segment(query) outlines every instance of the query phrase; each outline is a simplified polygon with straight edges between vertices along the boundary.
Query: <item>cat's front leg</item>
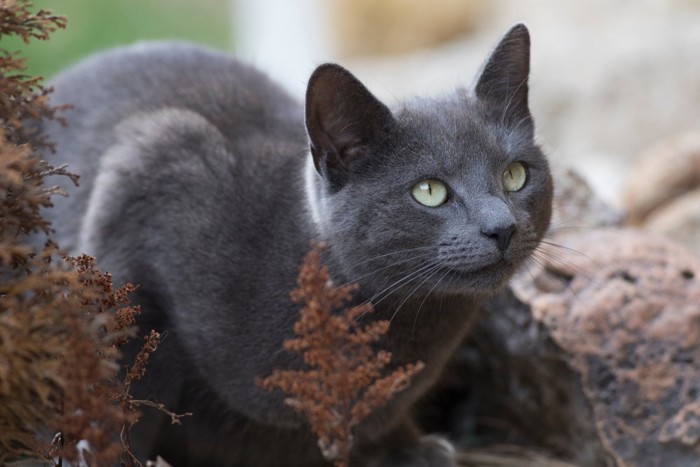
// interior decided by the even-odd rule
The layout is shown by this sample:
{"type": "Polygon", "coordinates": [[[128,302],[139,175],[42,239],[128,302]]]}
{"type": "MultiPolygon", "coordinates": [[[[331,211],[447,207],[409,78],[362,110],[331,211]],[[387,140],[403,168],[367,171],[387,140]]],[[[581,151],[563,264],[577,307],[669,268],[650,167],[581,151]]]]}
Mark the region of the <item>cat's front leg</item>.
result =
{"type": "Polygon", "coordinates": [[[372,465],[372,467],[456,467],[456,453],[455,449],[450,442],[446,439],[437,435],[429,435],[421,437],[417,445],[411,448],[392,451],[383,459],[377,463],[372,465]]]}

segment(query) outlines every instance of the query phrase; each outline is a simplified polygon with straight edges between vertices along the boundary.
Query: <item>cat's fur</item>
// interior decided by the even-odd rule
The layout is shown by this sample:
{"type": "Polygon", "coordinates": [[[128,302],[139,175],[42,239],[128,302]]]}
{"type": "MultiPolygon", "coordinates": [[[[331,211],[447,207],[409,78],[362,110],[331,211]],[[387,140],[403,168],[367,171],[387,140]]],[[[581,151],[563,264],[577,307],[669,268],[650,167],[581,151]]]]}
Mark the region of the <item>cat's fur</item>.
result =
{"type": "Polygon", "coordinates": [[[290,336],[299,309],[288,300],[302,259],[314,238],[328,243],[326,259],[336,283],[359,281],[358,301],[373,298],[377,308],[371,319],[392,319],[384,346],[393,353],[395,365],[422,360],[427,366],[394,401],[368,418],[356,431],[354,465],[454,465],[450,445],[436,437],[421,438],[409,419],[412,405],[433,385],[450,355],[464,335],[480,301],[499,288],[534,249],[550,222],[551,182],[547,161],[533,140],[533,122],[528,109],[529,34],[522,24],[507,33],[479,74],[474,86],[439,99],[417,99],[400,104],[392,111],[373,97],[349,72],[336,65],[319,66],[309,81],[305,109],[259,72],[220,53],[178,43],[139,45],[100,54],[66,71],[54,80],[54,103],[73,103],[68,129],[49,124],[46,129],[59,148],[56,159],[82,175],[80,188],[46,214],[52,218],[59,243],[70,251],[96,255],[102,270],[113,272],[116,282],[129,281],[140,285],[133,298],[143,307],[139,333],[155,328],[166,336],[151,362],[144,382],[134,388],[139,397],[156,399],[175,412],[193,412],[179,427],[157,413],[147,413],[131,437],[139,455],[149,458],[159,454],[175,465],[302,466],[325,465],[315,440],[280,395],[258,388],[255,379],[299,362],[281,347],[290,336]],[[432,208],[417,203],[410,194],[414,183],[428,178],[445,182],[451,194],[446,204],[432,208]],[[522,191],[505,193],[501,176],[512,161],[524,161],[530,176],[522,191]]]}

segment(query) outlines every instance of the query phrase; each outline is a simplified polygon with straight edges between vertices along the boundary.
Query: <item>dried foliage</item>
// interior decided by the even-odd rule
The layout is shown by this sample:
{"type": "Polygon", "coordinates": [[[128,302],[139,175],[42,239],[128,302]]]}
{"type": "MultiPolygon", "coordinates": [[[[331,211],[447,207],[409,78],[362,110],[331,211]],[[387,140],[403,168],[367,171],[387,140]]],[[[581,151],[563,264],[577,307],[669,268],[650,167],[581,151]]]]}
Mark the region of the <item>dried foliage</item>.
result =
{"type": "MultiPolygon", "coordinates": [[[[139,464],[128,451],[128,429],[137,420],[140,401],[133,400],[129,393],[131,383],[142,376],[149,356],[157,347],[159,336],[152,334],[132,367],[126,369],[126,380],[119,381],[118,346],[126,342],[139,309],[129,306],[128,295],[135,287],[127,285],[115,290],[109,275],[97,271],[92,257],[64,258],[56,245],[50,242],[41,250],[29,243],[29,234],[40,232],[50,235],[50,225],[41,215],[41,209],[51,207],[51,197],[62,192],[58,187],[45,187],[44,178],[49,175],[63,175],[77,184],[77,177],[61,167],[54,167],[39,158],[36,148],[51,145],[40,135],[32,134],[40,120],[57,117],[58,109],[49,105],[47,97],[50,91],[40,86],[40,78],[25,76],[23,60],[7,50],[0,49],[0,463],[38,458],[53,463],[55,458],[81,459],[92,466],[112,465],[121,454],[125,465],[139,464]]],[[[31,2],[0,0],[0,38],[13,33],[28,42],[31,38],[46,39],[52,31],[65,26],[65,19],[43,10],[31,14],[31,2]]]]}
{"type": "MultiPolygon", "coordinates": [[[[8,141],[18,145],[27,142],[33,131],[33,125],[28,125],[27,121],[38,121],[46,118],[53,119],[60,108],[49,106],[48,96],[51,90],[41,87],[41,77],[32,77],[25,74],[25,60],[12,51],[0,47],[0,110],[1,127],[8,141]]],[[[19,36],[26,44],[32,39],[47,40],[52,32],[67,25],[65,17],[55,15],[46,10],[32,11],[32,3],[28,1],[14,0],[0,0],[0,39],[5,36],[19,36]]],[[[34,146],[48,144],[39,136],[34,142],[34,146]]]]}
{"type": "Polygon", "coordinates": [[[16,146],[6,139],[2,129],[0,129],[0,261],[13,267],[26,266],[26,259],[31,252],[25,241],[28,234],[39,231],[49,232],[48,222],[41,217],[40,210],[52,206],[51,196],[63,193],[59,187],[45,187],[43,178],[49,175],[66,175],[77,184],[77,176],[66,171],[64,167],[54,167],[36,157],[30,145],[16,146]]]}
{"type": "Polygon", "coordinates": [[[286,350],[301,354],[307,370],[278,370],[258,383],[267,390],[280,389],[290,396],[284,401],[295,410],[304,414],[319,440],[319,446],[325,458],[334,462],[336,466],[348,466],[353,439],[352,429],[378,408],[386,404],[394,395],[407,387],[412,376],[421,371],[424,365],[420,362],[401,367],[386,375],[382,374],[391,361],[392,354],[382,350],[376,351],[374,346],[388,330],[389,322],[385,320],[374,321],[362,327],[358,323],[359,318],[373,311],[371,304],[367,303],[345,309],[341,312],[335,312],[350,301],[356,286],[350,285],[335,288],[331,283],[327,267],[321,265],[322,246],[316,245],[306,257],[297,280],[298,288],[289,294],[295,303],[304,303],[300,316],[294,327],[296,338],[285,341],[284,346],[286,350]]]}
{"type": "Polygon", "coordinates": [[[77,457],[74,442],[85,439],[90,447],[90,452],[82,454],[90,465],[105,465],[111,463],[122,452],[122,447],[113,436],[125,426],[135,422],[138,414],[133,407],[113,403],[125,392],[123,384],[117,378],[118,368],[116,361],[119,356],[116,344],[125,341],[131,325],[139,311],[138,307],[129,307],[128,293],[135,288],[128,284],[116,290],[112,289],[111,276],[95,269],[94,258],[84,255],[74,259],[67,259],[80,283],[70,289],[67,298],[80,302],[72,308],[77,312],[63,314],[62,324],[73,330],[79,330],[64,339],[67,350],[62,356],[62,367],[60,373],[66,383],[62,395],[60,412],[50,423],[50,427],[62,433],[65,443],[64,456],[73,459],[77,457]]]}
{"type": "Polygon", "coordinates": [[[25,257],[23,273],[10,269],[8,263],[0,261],[3,281],[0,296],[0,353],[3,357],[0,369],[0,463],[24,456],[36,456],[38,448],[48,460],[58,455],[71,459],[78,459],[76,447],[79,440],[87,441],[92,450],[83,456],[93,465],[107,465],[115,460],[122,448],[114,434],[135,420],[136,413],[133,407],[114,403],[125,387],[117,378],[117,342],[123,342],[139,308],[128,306],[127,294],[133,288],[129,285],[112,291],[111,278],[95,269],[93,259],[86,256],[65,260],[58,257],[56,247],[50,244],[39,258],[25,257]],[[61,433],[62,443],[43,447],[35,439],[35,434],[48,428],[61,433]]]}

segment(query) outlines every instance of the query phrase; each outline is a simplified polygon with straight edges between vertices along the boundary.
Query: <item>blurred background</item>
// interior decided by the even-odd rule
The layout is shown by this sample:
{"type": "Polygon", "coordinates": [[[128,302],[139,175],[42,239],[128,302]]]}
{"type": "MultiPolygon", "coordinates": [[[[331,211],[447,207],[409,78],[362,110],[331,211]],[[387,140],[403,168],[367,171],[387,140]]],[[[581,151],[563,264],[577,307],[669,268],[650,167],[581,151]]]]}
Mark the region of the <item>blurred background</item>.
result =
{"type": "MultiPolygon", "coordinates": [[[[571,165],[613,206],[624,204],[625,192],[633,166],[650,146],[700,129],[700,0],[591,0],[584,2],[563,2],[554,0],[175,0],[62,1],[36,0],[35,6],[49,8],[68,17],[68,29],[55,33],[50,42],[38,43],[26,51],[30,71],[48,77],[86,54],[115,45],[144,40],[174,38],[197,42],[235,53],[265,70],[301,99],[307,78],[317,64],[336,60],[354,72],[373,92],[389,104],[408,95],[432,95],[470,84],[479,66],[498,39],[513,23],[523,21],[529,26],[532,37],[531,107],[538,126],[538,138],[555,165],[571,165]]],[[[22,44],[1,44],[6,48],[21,48],[22,44]]]]}

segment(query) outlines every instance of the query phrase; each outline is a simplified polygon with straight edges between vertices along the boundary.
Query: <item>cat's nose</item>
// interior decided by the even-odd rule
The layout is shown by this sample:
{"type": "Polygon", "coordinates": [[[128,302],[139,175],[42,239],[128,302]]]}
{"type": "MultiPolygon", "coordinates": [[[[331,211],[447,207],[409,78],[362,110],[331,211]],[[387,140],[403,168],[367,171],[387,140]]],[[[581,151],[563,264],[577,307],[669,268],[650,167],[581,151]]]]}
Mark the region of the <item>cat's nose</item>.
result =
{"type": "Polygon", "coordinates": [[[481,231],[483,235],[494,240],[496,243],[497,247],[502,254],[505,252],[509,245],[512,237],[516,230],[516,226],[515,223],[510,223],[506,225],[502,225],[483,227],[481,231]]]}

